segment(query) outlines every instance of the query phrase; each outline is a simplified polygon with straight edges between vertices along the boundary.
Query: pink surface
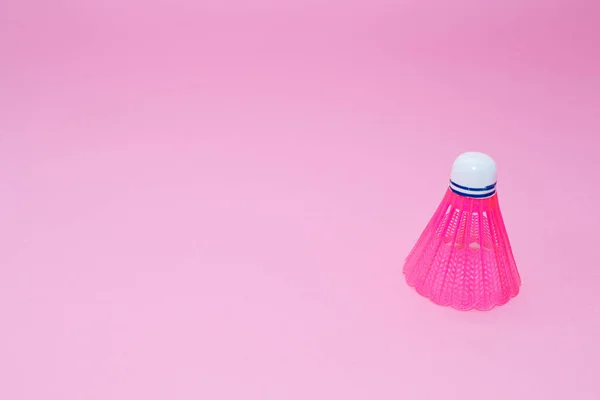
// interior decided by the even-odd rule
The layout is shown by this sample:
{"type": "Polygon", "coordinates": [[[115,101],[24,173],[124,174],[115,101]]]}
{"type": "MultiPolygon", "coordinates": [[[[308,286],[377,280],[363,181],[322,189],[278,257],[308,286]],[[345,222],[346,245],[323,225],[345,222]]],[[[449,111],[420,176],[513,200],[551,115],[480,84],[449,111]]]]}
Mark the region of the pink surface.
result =
{"type": "Polygon", "coordinates": [[[598,158],[600,105],[598,3],[594,1],[415,1],[316,1],[247,3],[226,1],[5,1],[0,2],[0,221],[0,398],[9,400],[178,399],[600,399],[600,354],[598,158]],[[523,282],[521,293],[506,305],[485,313],[463,313],[433,305],[405,284],[401,264],[443,196],[452,160],[466,149],[488,152],[498,162],[501,206],[523,282]]]}

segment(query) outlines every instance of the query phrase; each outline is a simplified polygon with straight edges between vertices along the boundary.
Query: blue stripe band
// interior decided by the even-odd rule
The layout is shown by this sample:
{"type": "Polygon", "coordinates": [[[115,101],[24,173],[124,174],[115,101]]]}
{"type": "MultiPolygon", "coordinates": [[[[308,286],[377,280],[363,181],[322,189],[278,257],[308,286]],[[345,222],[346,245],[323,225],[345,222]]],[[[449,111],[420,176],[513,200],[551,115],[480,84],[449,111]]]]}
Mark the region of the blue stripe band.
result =
{"type": "Polygon", "coordinates": [[[456,190],[450,186],[450,190],[454,193],[461,196],[472,198],[485,198],[493,196],[496,192],[496,190],[483,194],[469,194],[462,192],[456,190]]]}
{"type": "Polygon", "coordinates": [[[472,188],[460,185],[450,180],[450,183],[457,188],[470,191],[488,191],[495,188],[496,187],[496,183],[493,184],[485,187],[483,188],[472,188]]]}

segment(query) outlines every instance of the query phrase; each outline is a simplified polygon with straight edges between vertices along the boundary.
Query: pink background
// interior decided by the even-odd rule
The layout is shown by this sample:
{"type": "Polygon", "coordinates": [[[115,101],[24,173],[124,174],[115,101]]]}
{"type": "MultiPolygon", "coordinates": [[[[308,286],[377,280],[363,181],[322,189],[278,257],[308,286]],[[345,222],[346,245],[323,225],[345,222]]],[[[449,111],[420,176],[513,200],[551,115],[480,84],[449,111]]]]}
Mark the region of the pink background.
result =
{"type": "Polygon", "coordinates": [[[600,291],[598,155],[600,148],[600,4],[596,1],[401,1],[381,0],[266,2],[166,0],[42,1],[1,1],[0,8],[0,394],[1,400],[219,399],[600,399],[600,291]],[[453,158],[466,149],[489,152],[498,162],[500,200],[523,281],[522,293],[509,304],[486,313],[463,313],[435,306],[405,285],[401,270],[403,260],[442,197],[453,158]]]}

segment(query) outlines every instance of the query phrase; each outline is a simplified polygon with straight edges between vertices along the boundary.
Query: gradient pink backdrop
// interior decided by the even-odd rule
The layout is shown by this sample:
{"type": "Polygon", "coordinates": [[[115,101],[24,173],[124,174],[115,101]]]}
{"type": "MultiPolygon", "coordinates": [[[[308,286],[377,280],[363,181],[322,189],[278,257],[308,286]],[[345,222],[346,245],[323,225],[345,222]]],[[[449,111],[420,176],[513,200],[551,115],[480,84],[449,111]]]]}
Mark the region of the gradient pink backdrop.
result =
{"type": "Polygon", "coordinates": [[[268,2],[166,0],[138,1],[1,1],[0,6],[0,309],[0,398],[4,400],[351,399],[600,399],[600,292],[598,155],[600,148],[600,4],[596,1],[399,1],[379,0],[268,2]],[[405,285],[401,270],[403,260],[442,197],[453,158],[466,149],[489,152],[498,161],[501,204],[523,280],[522,294],[508,304],[487,313],[463,313],[433,305],[405,285]]]}

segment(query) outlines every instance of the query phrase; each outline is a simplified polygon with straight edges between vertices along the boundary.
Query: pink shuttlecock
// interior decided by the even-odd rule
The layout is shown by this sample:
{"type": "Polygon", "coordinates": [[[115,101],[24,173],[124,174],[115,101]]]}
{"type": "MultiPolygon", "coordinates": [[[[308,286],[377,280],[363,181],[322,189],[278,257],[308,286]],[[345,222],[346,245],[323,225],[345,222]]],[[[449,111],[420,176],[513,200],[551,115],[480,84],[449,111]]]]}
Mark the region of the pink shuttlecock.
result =
{"type": "Polygon", "coordinates": [[[408,284],[416,289],[418,293],[440,305],[449,306],[459,310],[488,310],[505,303],[518,294],[521,282],[504,224],[499,205],[496,190],[496,165],[492,158],[482,153],[469,152],[459,156],[453,164],[450,183],[444,198],[411,252],[408,256],[404,268],[405,276],[408,284]]]}

